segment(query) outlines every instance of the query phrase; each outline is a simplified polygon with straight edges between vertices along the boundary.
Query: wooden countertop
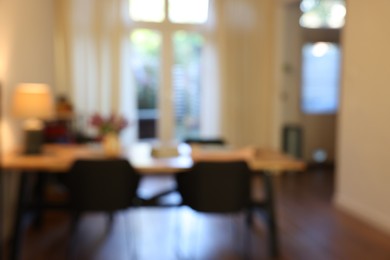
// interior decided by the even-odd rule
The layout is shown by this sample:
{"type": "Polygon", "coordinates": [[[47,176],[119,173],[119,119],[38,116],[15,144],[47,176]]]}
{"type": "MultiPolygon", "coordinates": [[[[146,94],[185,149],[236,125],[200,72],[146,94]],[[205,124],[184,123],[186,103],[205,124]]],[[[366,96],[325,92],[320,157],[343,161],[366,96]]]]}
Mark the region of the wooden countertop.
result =
{"type": "MultiPolygon", "coordinates": [[[[280,152],[268,149],[254,148],[232,149],[202,149],[201,147],[191,148],[184,144],[179,147],[179,156],[160,158],[151,157],[151,145],[146,143],[138,143],[123,149],[119,157],[127,158],[138,171],[143,174],[154,174],[159,173],[168,174],[172,174],[192,167],[194,161],[205,160],[232,160],[243,159],[247,161],[250,168],[254,170],[281,171],[301,171],[305,169],[305,163],[280,152]]],[[[44,146],[43,153],[38,155],[24,155],[17,151],[3,154],[1,156],[1,168],[4,170],[19,170],[36,171],[41,170],[51,172],[66,172],[75,160],[81,158],[105,158],[107,157],[101,147],[97,144],[79,145],[50,144],[44,146]]]]}

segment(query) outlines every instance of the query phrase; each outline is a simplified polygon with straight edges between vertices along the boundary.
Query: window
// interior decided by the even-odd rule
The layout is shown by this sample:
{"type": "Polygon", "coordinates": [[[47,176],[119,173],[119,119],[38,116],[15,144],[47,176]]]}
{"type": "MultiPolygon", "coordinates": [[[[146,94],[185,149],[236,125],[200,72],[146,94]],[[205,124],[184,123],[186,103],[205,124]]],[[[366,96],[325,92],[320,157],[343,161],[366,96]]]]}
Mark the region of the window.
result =
{"type": "Polygon", "coordinates": [[[161,35],[158,31],[147,29],[136,29],[131,34],[132,53],[131,57],[133,73],[135,81],[135,85],[137,96],[137,106],[139,122],[139,131],[138,138],[151,138],[155,137],[156,121],[158,117],[158,106],[159,80],[160,70],[161,48],[162,42],[161,35]]]}
{"type": "Polygon", "coordinates": [[[169,20],[174,23],[184,23],[201,24],[206,22],[208,17],[208,0],[169,0],[169,20]]]}
{"type": "Polygon", "coordinates": [[[199,135],[200,117],[200,101],[201,55],[204,39],[200,34],[183,31],[178,31],[173,35],[174,57],[174,66],[172,71],[173,85],[176,129],[175,130],[176,136],[182,139],[188,137],[195,137],[199,135]]]}
{"type": "Polygon", "coordinates": [[[162,22],[165,18],[165,0],[130,0],[129,5],[129,11],[131,19],[135,21],[154,22],[162,22]]]}
{"type": "Polygon", "coordinates": [[[302,109],[305,114],[323,114],[336,113],[338,106],[339,80],[340,54],[339,46],[332,43],[318,42],[305,44],[302,51],[303,60],[302,79],[302,109]]]}
{"type": "Polygon", "coordinates": [[[308,28],[339,28],[343,27],[345,15],[346,15],[345,0],[302,0],[300,6],[302,13],[303,13],[300,19],[300,26],[308,28]]]}
{"type": "Polygon", "coordinates": [[[138,96],[137,98],[139,138],[156,138],[181,140],[186,137],[199,136],[200,120],[200,104],[202,75],[201,70],[204,44],[207,40],[202,31],[202,25],[208,20],[208,0],[129,0],[129,15],[133,22],[130,31],[131,57],[132,69],[138,96]]]}

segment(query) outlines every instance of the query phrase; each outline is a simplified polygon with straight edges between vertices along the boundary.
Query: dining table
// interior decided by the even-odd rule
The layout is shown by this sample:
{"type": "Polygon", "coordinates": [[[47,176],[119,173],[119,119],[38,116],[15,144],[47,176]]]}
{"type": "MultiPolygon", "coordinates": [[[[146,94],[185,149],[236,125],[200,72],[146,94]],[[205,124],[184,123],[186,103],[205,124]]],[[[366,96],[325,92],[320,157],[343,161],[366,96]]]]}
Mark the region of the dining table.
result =
{"type": "MultiPolygon", "coordinates": [[[[263,178],[263,186],[264,198],[259,209],[265,214],[265,220],[269,230],[269,238],[270,252],[274,257],[279,252],[273,180],[278,173],[289,171],[300,172],[304,171],[306,166],[305,162],[275,149],[252,146],[241,147],[197,145],[179,144],[165,147],[157,144],[141,142],[121,147],[117,154],[107,154],[99,143],[75,144],[45,144],[41,154],[24,154],[18,149],[0,155],[1,161],[1,172],[20,173],[19,187],[11,240],[10,259],[18,259],[20,249],[19,245],[22,235],[22,217],[29,210],[39,210],[60,209],[61,205],[46,203],[41,199],[36,200],[33,204],[28,197],[28,184],[31,183],[31,178],[37,180],[51,174],[58,175],[66,174],[76,160],[81,159],[101,159],[115,157],[126,158],[141,176],[151,175],[160,176],[173,175],[191,168],[196,162],[205,160],[214,161],[245,160],[255,176],[263,178]]],[[[39,198],[43,197],[43,182],[38,181],[37,188],[34,194],[39,198]]]]}

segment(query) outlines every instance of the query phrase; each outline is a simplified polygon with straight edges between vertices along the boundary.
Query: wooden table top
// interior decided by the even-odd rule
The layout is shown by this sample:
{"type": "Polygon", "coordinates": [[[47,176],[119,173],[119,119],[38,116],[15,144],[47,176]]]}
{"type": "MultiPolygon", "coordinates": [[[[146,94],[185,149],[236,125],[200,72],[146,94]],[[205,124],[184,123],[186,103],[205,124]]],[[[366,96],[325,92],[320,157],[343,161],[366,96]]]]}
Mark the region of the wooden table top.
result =
{"type": "MultiPolygon", "coordinates": [[[[248,148],[231,150],[233,149],[220,150],[222,149],[203,149],[199,147],[191,148],[185,144],[178,145],[179,156],[159,158],[151,156],[152,145],[145,143],[137,143],[126,149],[122,149],[120,157],[127,158],[135,169],[143,174],[173,174],[191,168],[194,162],[198,160],[226,160],[245,159],[252,170],[281,171],[301,171],[305,169],[305,163],[280,152],[267,149],[260,149],[248,148]]],[[[68,144],[70,145],[58,144],[44,145],[43,153],[38,155],[24,155],[19,152],[12,152],[1,155],[1,168],[4,170],[19,170],[36,171],[40,170],[57,173],[67,171],[76,159],[87,158],[108,158],[100,146],[95,144],[82,145],[68,144]]]]}

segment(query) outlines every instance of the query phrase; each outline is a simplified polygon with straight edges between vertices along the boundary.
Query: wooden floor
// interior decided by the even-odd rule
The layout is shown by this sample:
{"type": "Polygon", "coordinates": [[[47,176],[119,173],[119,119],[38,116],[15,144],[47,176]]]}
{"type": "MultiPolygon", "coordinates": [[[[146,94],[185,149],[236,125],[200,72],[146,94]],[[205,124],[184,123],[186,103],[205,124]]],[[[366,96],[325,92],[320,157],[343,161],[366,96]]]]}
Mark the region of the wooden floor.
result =
{"type": "MultiPolygon", "coordinates": [[[[152,260],[197,259],[244,259],[246,255],[251,259],[269,259],[267,248],[267,231],[260,218],[256,219],[254,227],[248,231],[245,227],[242,216],[226,216],[197,214],[186,208],[147,208],[143,209],[131,209],[124,212],[117,213],[111,226],[105,215],[93,214],[84,216],[76,231],[71,236],[68,214],[58,212],[45,214],[45,225],[38,231],[27,224],[22,246],[21,258],[27,260],[62,259],[99,259],[103,260],[140,259],[152,260]]],[[[335,208],[332,204],[334,174],[332,170],[321,170],[317,169],[301,173],[286,173],[275,178],[276,202],[281,250],[280,259],[333,259],[347,260],[352,259],[390,259],[390,237],[347,214],[335,208]]],[[[172,184],[171,179],[149,178],[144,180],[141,191],[145,196],[155,188],[172,184]]]]}

